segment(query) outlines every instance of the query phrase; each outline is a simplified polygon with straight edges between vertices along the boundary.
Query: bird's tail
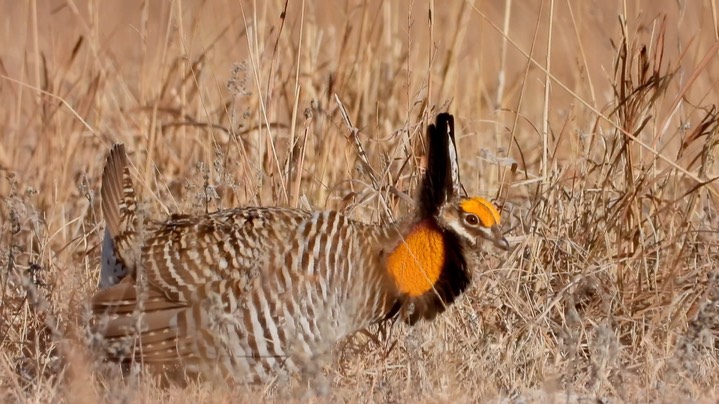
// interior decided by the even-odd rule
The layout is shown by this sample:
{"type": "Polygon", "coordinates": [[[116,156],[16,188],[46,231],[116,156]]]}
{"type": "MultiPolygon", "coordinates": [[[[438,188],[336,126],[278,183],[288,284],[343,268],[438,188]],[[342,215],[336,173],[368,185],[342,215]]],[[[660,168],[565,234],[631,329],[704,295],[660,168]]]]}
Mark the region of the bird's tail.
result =
{"type": "Polygon", "coordinates": [[[130,253],[136,234],[136,195],[129,169],[129,161],[123,144],[113,144],[103,172],[101,193],[103,214],[106,222],[105,238],[103,242],[102,263],[100,282],[100,287],[104,288],[116,284],[132,271],[134,264],[130,253]]]}

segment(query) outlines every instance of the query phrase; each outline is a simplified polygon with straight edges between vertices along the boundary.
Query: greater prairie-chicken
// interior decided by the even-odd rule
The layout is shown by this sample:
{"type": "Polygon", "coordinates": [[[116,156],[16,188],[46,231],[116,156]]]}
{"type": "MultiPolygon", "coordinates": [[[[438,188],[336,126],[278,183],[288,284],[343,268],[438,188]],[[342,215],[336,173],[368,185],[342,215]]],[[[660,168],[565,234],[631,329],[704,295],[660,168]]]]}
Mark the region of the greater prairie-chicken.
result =
{"type": "Polygon", "coordinates": [[[488,200],[465,196],[460,183],[452,115],[442,113],[428,129],[429,159],[415,214],[390,224],[364,224],[335,211],[311,211],[274,207],[243,207],[194,216],[173,215],[165,221],[140,220],[136,212],[136,201],[124,146],[117,143],[110,152],[102,179],[102,206],[107,226],[101,285],[106,286],[91,299],[92,331],[101,339],[108,359],[158,364],[180,364],[189,370],[220,376],[236,382],[257,382],[270,380],[281,369],[296,371],[304,366],[304,361],[348,335],[374,323],[398,315],[410,324],[420,319],[433,319],[466,289],[477,263],[479,242],[484,239],[505,250],[509,245],[499,230],[500,213],[488,200]]]}

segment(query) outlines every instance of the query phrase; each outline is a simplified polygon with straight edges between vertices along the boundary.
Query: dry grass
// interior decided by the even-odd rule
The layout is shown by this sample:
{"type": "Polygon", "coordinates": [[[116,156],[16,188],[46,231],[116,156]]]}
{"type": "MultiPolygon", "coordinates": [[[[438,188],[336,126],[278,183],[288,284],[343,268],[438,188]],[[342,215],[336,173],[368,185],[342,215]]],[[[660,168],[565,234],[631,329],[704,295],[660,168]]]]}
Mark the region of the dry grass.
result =
{"type": "Polygon", "coordinates": [[[283,12],[284,2],[211,1],[132,2],[5,0],[0,56],[0,139],[0,397],[4,400],[27,401],[230,402],[262,399],[399,401],[411,398],[426,401],[577,401],[583,398],[616,401],[714,400],[718,397],[719,369],[716,337],[719,330],[719,193],[716,158],[719,66],[715,1],[527,2],[467,2],[293,1],[283,12]],[[99,178],[107,149],[115,140],[128,144],[147,212],[214,210],[246,203],[341,209],[363,221],[379,221],[407,210],[421,165],[423,124],[438,111],[447,109],[458,117],[463,180],[468,191],[493,196],[504,206],[506,227],[516,248],[507,255],[487,254],[487,268],[476,273],[472,290],[436,322],[408,328],[398,324],[359,335],[342,345],[327,378],[247,389],[215,389],[205,384],[166,387],[141,371],[126,373],[94,359],[83,343],[83,302],[95,289],[103,224],[99,209],[99,178]],[[352,136],[341,117],[335,94],[346,107],[369,158],[370,167],[361,164],[352,136]]]}

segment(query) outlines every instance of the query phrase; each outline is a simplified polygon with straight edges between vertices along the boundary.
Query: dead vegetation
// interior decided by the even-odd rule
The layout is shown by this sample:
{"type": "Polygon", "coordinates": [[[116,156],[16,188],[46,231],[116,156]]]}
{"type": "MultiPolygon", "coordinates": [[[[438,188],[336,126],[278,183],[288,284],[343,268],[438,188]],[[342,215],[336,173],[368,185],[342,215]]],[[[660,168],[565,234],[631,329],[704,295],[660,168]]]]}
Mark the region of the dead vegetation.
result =
{"type": "Polygon", "coordinates": [[[131,2],[120,5],[94,1],[49,3],[7,1],[3,8],[13,17],[2,37],[7,45],[0,53],[1,142],[0,147],[0,395],[4,401],[116,401],[233,402],[257,399],[401,401],[411,397],[425,401],[577,401],[583,398],[616,401],[711,400],[717,398],[719,307],[719,188],[717,184],[717,31],[715,2],[690,3],[634,1],[617,4],[551,1],[516,4],[506,11],[501,2],[436,2],[429,21],[427,2],[331,1],[306,2],[131,2]],[[169,211],[202,212],[246,203],[341,209],[366,222],[384,220],[409,208],[424,156],[421,133],[428,118],[447,108],[458,117],[463,182],[468,191],[493,196],[504,208],[505,228],[516,247],[510,254],[488,253],[469,293],[437,321],[416,326],[384,325],[342,343],[333,367],[290,383],[228,390],[190,382],[188,386],[165,385],[137,368],[124,372],[93,357],[83,343],[84,301],[95,289],[103,227],[98,196],[100,171],[111,142],[126,142],[147,212],[157,216],[169,211]],[[356,130],[347,127],[341,104],[356,130]]]}

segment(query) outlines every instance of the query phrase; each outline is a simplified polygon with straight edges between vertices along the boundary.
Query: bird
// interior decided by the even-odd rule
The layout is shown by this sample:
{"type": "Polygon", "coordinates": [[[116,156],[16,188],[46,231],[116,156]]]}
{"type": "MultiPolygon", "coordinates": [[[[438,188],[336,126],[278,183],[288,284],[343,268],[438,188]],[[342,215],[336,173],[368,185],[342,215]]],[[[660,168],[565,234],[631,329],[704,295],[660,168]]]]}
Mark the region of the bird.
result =
{"type": "Polygon", "coordinates": [[[504,251],[511,247],[502,233],[500,210],[485,198],[467,195],[460,181],[453,115],[441,112],[427,129],[428,161],[418,194],[416,209],[405,217],[389,223],[365,223],[336,211],[317,211],[280,207],[238,207],[198,215],[174,214],[161,220],[140,217],[125,145],[113,144],[102,175],[101,198],[106,227],[100,288],[90,299],[90,329],[107,359],[116,362],[180,366],[186,371],[238,383],[262,383],[272,380],[279,372],[302,372],[307,363],[334,346],[336,342],[375,323],[398,318],[411,325],[421,320],[432,320],[450,306],[469,286],[473,270],[478,268],[480,246],[485,240],[504,251]]]}

